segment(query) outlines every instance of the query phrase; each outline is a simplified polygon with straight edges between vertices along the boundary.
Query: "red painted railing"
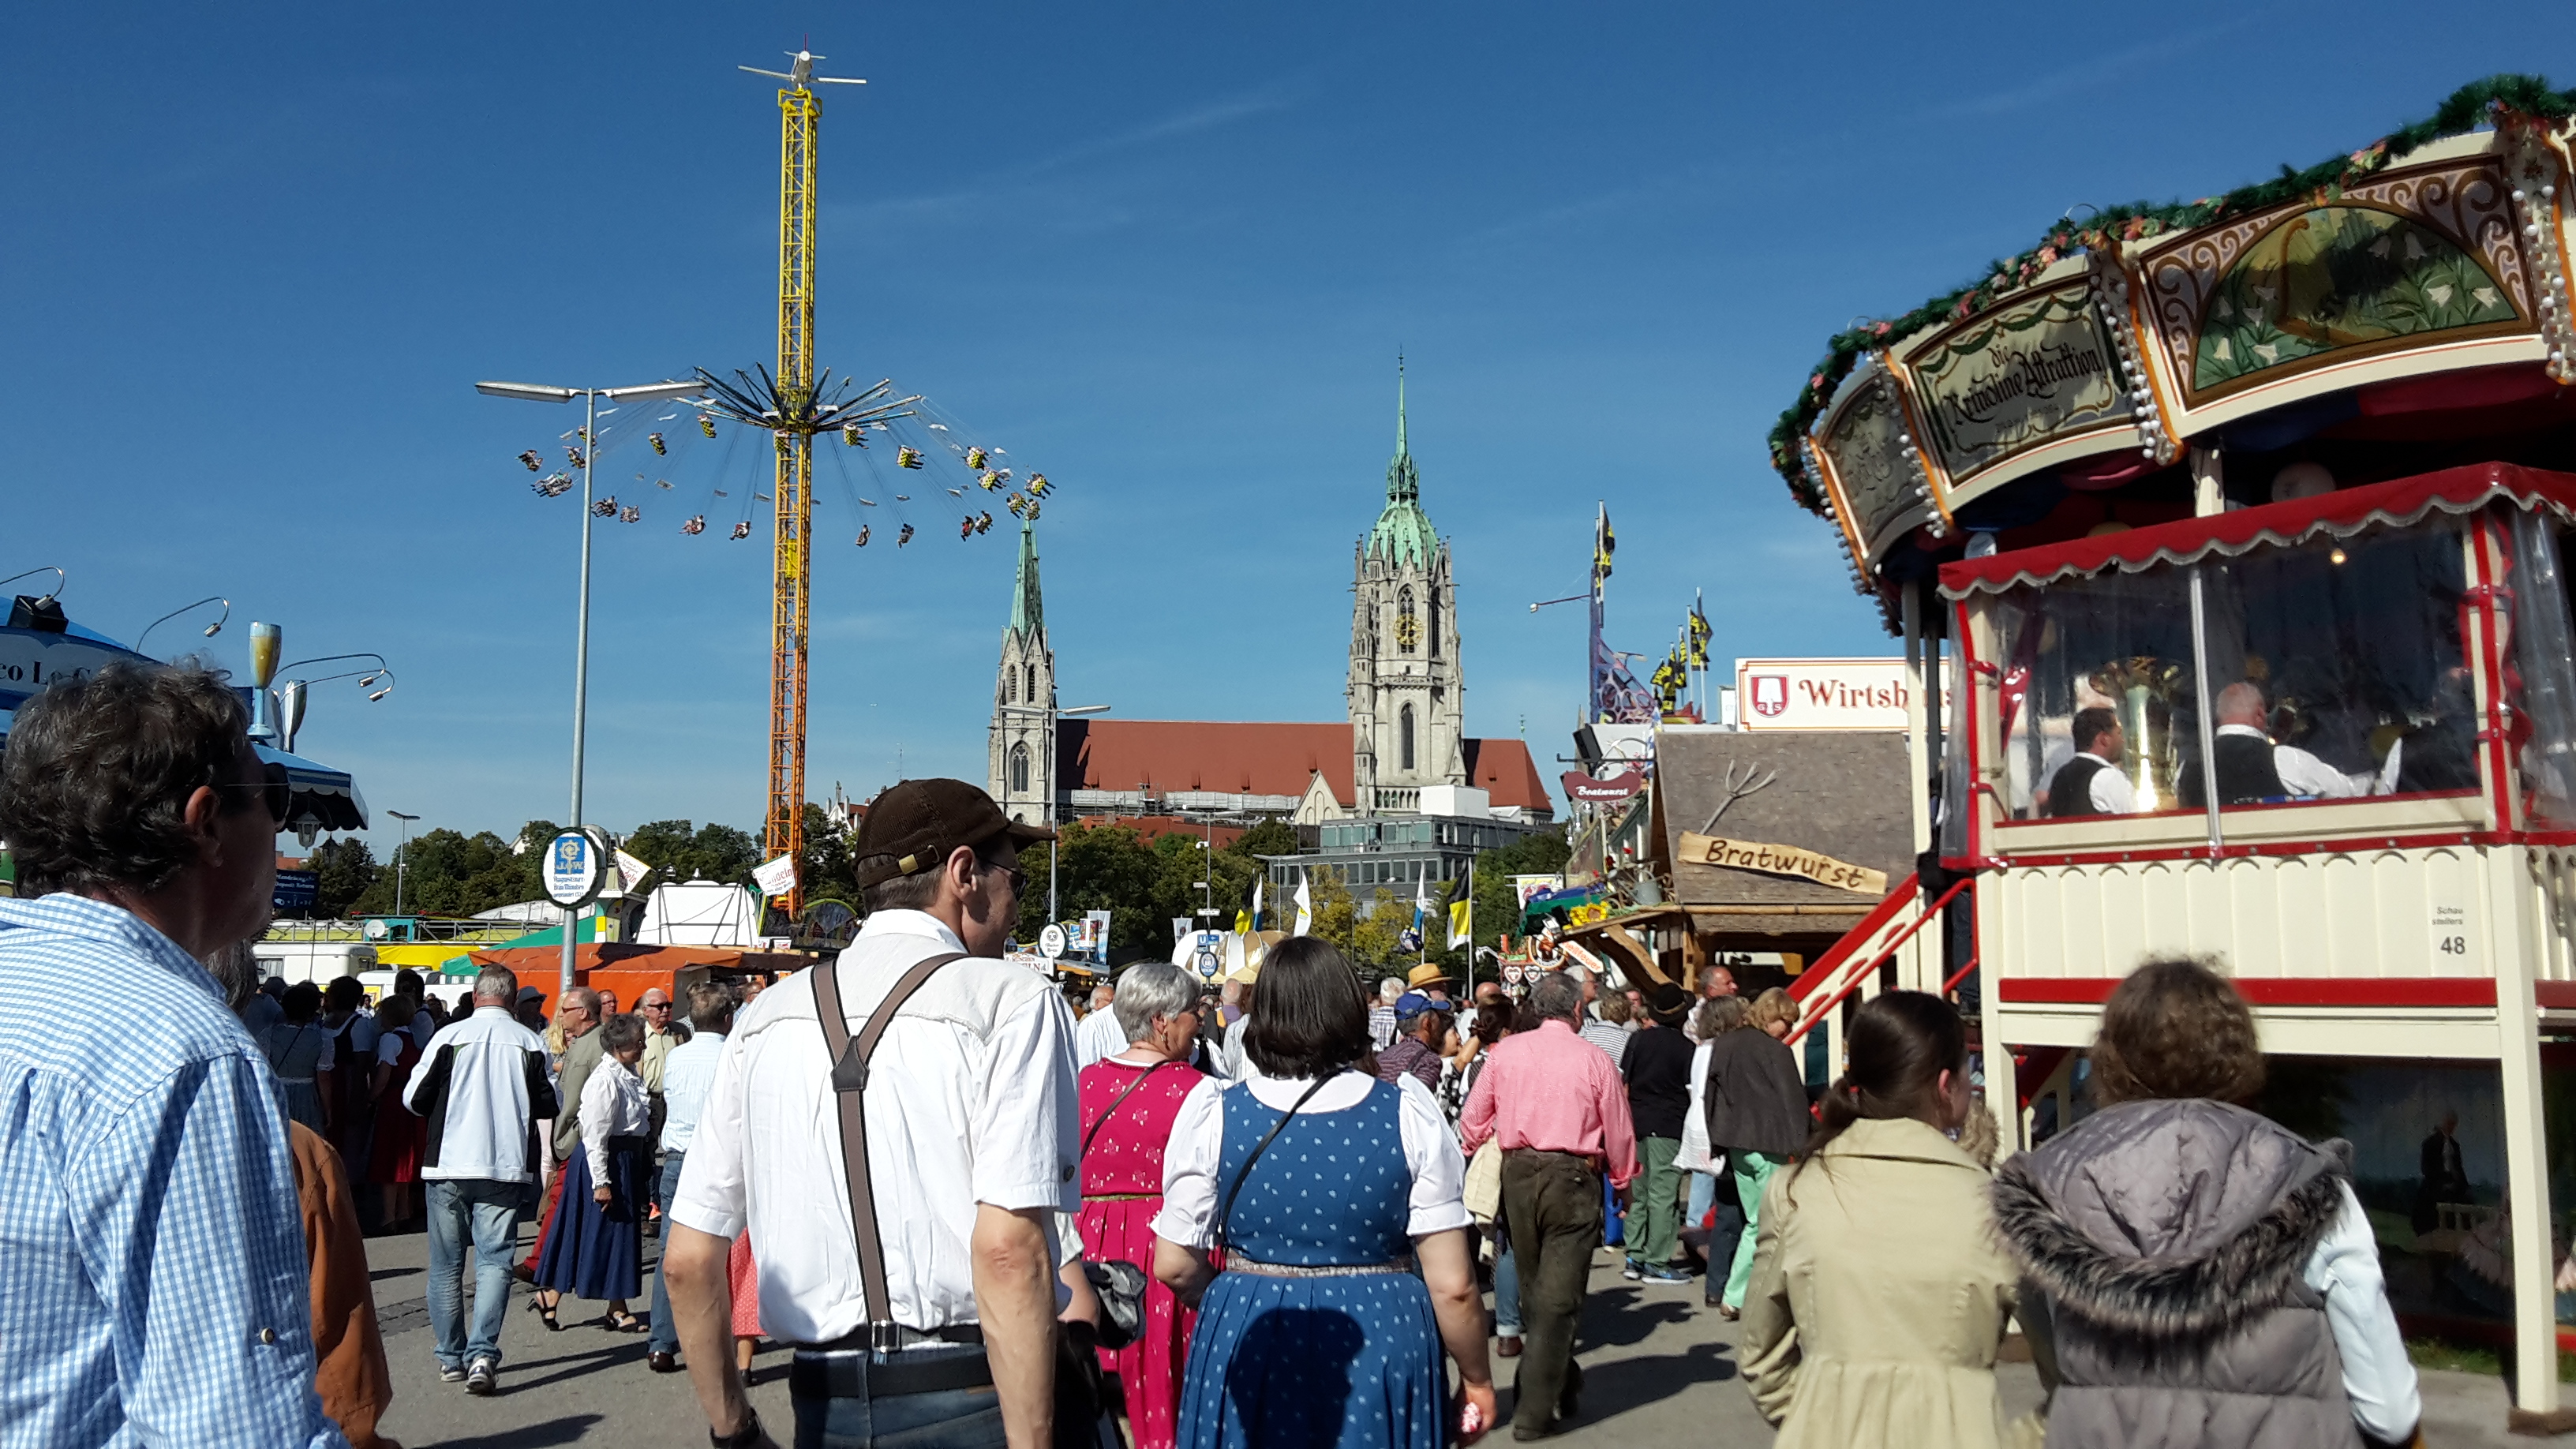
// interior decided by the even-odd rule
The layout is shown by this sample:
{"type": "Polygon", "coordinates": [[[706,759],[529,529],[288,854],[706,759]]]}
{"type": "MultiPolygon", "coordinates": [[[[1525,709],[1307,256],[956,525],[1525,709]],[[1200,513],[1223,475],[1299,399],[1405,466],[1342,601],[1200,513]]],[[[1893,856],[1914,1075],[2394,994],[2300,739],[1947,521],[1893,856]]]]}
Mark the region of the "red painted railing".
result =
{"type": "Polygon", "coordinates": [[[1891,941],[1856,969],[1844,969],[1838,972],[1839,979],[1829,995],[1819,1004],[1804,1007],[1800,1020],[1785,1040],[1794,1044],[1836,1008],[1873,972],[1886,962],[1929,922],[1937,918],[1948,905],[1972,884],[1973,877],[1964,877],[1956,882],[1891,941]]]}

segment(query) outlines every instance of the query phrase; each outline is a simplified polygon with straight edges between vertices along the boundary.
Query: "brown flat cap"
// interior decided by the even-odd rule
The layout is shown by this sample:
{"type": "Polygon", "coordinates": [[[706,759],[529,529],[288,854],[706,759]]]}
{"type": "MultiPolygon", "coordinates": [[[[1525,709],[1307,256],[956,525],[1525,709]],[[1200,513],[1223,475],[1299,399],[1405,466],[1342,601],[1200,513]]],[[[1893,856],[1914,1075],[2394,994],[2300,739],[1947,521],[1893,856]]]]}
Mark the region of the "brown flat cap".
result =
{"type": "Polygon", "coordinates": [[[1017,823],[1007,818],[984,790],[956,779],[907,780],[886,790],[870,804],[860,826],[854,851],[856,881],[861,888],[939,867],[957,847],[979,849],[998,836],[1007,836],[1014,847],[1056,838],[1053,829],[1017,823]]]}

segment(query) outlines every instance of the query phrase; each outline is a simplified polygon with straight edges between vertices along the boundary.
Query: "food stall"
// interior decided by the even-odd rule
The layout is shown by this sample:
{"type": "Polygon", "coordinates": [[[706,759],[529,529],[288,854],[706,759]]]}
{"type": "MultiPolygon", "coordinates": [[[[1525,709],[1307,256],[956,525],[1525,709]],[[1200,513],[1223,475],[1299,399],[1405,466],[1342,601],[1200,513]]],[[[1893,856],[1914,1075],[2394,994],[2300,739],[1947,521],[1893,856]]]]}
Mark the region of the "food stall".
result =
{"type": "Polygon", "coordinates": [[[2067,1095],[2069,1066],[2121,976],[2154,955],[2208,955],[2233,974],[2274,1055],[2489,1063],[2502,1098],[2503,1203],[2489,1214],[2512,1288],[2516,1428],[2576,1428],[2558,1400],[2544,1049],[2576,1031],[2576,687],[2564,556],[2576,515],[2576,343],[2566,271],[2575,95],[2500,76],[2457,93],[2431,119],[2305,171],[2185,205],[2131,207],[2066,221],[1972,287],[1840,335],[1773,436],[1773,456],[1800,502],[1834,520],[1857,588],[1902,638],[1921,700],[1909,729],[1916,872],[1821,965],[1845,998],[1895,986],[1974,992],[1990,1083],[2009,1146],[2031,1140],[2030,1097],[2067,1095]],[[1942,937],[1940,952],[1879,949],[1920,932],[1942,937]],[[1932,662],[1947,654],[1962,687],[1943,698],[1932,662]]]}

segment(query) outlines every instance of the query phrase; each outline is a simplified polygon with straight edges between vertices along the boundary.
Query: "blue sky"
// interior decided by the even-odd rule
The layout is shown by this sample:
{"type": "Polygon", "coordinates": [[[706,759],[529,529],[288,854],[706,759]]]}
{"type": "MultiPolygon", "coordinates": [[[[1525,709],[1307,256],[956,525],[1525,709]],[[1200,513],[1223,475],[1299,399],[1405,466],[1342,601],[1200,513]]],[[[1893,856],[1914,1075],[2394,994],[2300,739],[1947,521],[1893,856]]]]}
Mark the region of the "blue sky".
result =
{"type": "MultiPolygon", "coordinates": [[[[1,22],[0,379],[0,573],[59,564],[72,617],[115,636],[210,592],[236,603],[217,655],[238,669],[252,618],[283,624],[290,658],[375,649],[402,683],[383,703],[325,685],[300,748],[356,772],[373,806],[500,832],[565,810],[576,503],[536,498],[512,455],[573,425],[567,411],[477,397],[477,377],[617,385],[773,356],[777,118],[772,84],[742,74],[803,40],[870,84],[824,94],[819,339],[823,363],[924,392],[1060,484],[1040,530],[1062,699],[1141,718],[1339,719],[1353,543],[1380,506],[1401,345],[1426,508],[1456,549],[1470,729],[1560,754],[1582,695],[1581,610],[1525,607],[1579,589],[1597,499],[1621,529],[1612,642],[1658,651],[1696,588],[1706,590],[1718,657],[1888,650],[1842,578],[1828,526],[1796,510],[1766,466],[1761,437],[1837,326],[1906,309],[2028,243],[2072,204],[2206,194],[2366,143],[2493,70],[2570,68],[2528,6],[2176,5],[2160,11],[1899,6],[887,6],[20,6],[1,22]]],[[[673,816],[758,827],[765,749],[767,553],[659,507],[598,537],[588,815],[617,828],[673,816]]],[[[819,487],[810,781],[864,796],[904,771],[982,777],[993,662],[1015,550],[1007,527],[965,544],[932,521],[908,550],[848,548],[856,511],[819,487]]]]}

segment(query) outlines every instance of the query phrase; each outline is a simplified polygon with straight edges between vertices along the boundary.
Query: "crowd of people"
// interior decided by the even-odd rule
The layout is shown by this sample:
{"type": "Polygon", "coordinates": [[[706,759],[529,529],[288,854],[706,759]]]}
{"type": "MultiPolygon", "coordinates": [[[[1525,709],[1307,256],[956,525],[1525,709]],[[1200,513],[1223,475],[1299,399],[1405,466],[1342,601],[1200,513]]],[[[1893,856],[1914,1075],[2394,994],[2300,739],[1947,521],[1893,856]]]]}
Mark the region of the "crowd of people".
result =
{"type": "Polygon", "coordinates": [[[2091,1055],[2099,1111],[1997,1169],[1959,1013],[1937,997],[1890,991],[1851,1016],[1843,1073],[1815,1090],[1788,1043],[1797,1007],[1779,990],[1739,999],[1727,970],[1612,989],[1582,970],[1541,973],[1518,1002],[1488,981],[1463,1001],[1437,965],[1368,988],[1335,946],[1295,936],[1215,992],[1176,966],[1132,965],[1079,1018],[1046,977],[1000,959],[1026,887],[1018,851],[1046,837],[962,781],[906,781],[873,803],[853,851],[868,913],[849,948],[782,981],[647,992],[633,1013],[581,986],[552,1003],[491,967],[450,1010],[404,979],[370,1011],[355,980],[268,990],[246,945],[266,929],[282,783],[249,749],[239,697],[199,670],[109,668],[23,705],[0,767],[0,815],[23,892],[0,912],[0,1305],[0,1445],[370,1445],[391,1389],[350,1185],[377,1184],[386,1222],[426,1227],[432,1348],[441,1380],[496,1393],[514,1277],[546,1330],[564,1329],[567,1299],[603,1304],[599,1328],[648,1337],[649,1367],[688,1375],[716,1446],[773,1444],[744,1390],[751,1342],[785,1343],[797,1445],[1445,1446],[1509,1424],[1516,1441],[1548,1437],[1582,1412],[1581,1311],[1604,1246],[1640,1292],[1699,1280],[1713,1320],[1736,1319],[1742,1381],[1788,1445],[2402,1444],[2421,1408],[2344,1151],[2310,1143],[2246,1108],[2264,1073],[2250,1010],[2221,974],[2196,961],[2149,962],[2112,992],[2091,1055]],[[2050,1394],[2043,1422],[2006,1423],[1992,1364],[2016,1324],[2050,1394]],[[49,1010],[63,995],[154,1002],[140,1014],[49,1010]],[[664,1239],[646,1298],[644,1239],[664,1239]]]}

